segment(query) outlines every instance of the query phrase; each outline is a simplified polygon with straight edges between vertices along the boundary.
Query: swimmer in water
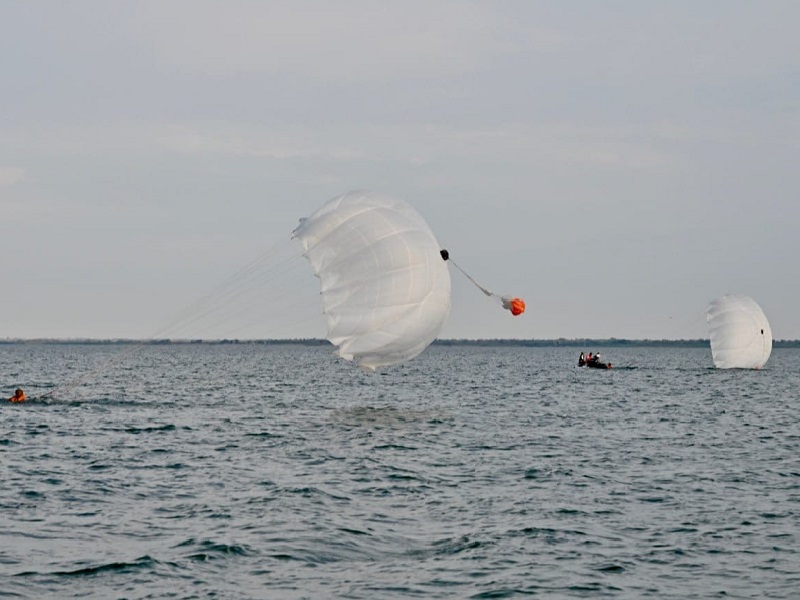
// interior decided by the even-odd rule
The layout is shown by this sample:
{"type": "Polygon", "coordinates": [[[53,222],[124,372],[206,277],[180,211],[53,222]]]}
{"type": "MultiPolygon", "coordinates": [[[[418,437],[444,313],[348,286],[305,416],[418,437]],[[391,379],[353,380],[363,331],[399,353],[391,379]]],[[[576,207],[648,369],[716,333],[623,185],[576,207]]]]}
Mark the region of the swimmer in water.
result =
{"type": "Polygon", "coordinates": [[[8,397],[8,401],[16,403],[21,403],[25,401],[26,397],[22,389],[18,388],[15,391],[15,395],[9,398],[8,397]]]}

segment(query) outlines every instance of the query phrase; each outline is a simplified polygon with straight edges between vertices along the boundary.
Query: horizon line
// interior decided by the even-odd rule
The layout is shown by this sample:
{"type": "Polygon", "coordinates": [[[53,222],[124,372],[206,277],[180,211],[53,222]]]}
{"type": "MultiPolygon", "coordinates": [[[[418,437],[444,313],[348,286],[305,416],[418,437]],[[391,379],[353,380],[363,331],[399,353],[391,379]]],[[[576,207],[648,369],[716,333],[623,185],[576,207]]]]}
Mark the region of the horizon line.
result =
{"type": "MultiPolygon", "coordinates": [[[[264,344],[270,343],[279,344],[331,344],[326,338],[143,338],[109,337],[8,337],[0,339],[0,344],[30,343],[75,344],[81,343],[92,344],[134,343],[139,344],[217,344],[230,343],[245,344],[249,343],[264,344]]],[[[599,344],[603,343],[616,345],[635,344],[710,344],[709,338],[654,338],[578,337],[570,338],[561,337],[557,338],[436,338],[431,345],[442,344],[485,344],[494,343],[508,345],[516,344],[521,345],[568,345],[592,343],[599,344]]],[[[800,344],[800,339],[773,340],[773,344],[800,344]]]]}

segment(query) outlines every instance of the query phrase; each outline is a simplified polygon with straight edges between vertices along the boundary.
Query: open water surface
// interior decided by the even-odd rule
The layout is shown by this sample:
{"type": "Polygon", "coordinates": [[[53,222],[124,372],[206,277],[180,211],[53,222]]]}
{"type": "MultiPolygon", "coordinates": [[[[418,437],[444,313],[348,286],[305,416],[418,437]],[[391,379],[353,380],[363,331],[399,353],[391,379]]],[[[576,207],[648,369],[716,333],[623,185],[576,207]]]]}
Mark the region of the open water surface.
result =
{"type": "Polygon", "coordinates": [[[578,348],[433,347],[407,365],[371,375],[333,357],[329,346],[247,345],[123,346],[0,344],[0,380],[5,398],[19,385],[33,396],[100,367],[92,383],[20,405],[0,404],[0,596],[14,598],[337,598],[360,599],[425,598],[800,598],[800,451],[798,350],[776,348],[764,371],[714,370],[708,349],[605,348],[602,353],[617,368],[607,371],[576,368],[578,348]]]}

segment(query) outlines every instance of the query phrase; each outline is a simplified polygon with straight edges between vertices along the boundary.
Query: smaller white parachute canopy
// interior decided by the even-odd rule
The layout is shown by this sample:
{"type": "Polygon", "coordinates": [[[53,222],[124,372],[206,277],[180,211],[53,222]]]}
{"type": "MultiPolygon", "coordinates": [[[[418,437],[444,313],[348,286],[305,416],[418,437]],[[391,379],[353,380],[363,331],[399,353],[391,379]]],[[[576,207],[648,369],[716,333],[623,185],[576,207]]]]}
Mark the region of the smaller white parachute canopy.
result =
{"type": "Polygon", "coordinates": [[[742,295],[726,295],[711,302],[706,310],[713,361],[716,368],[740,368],[759,369],[765,365],[770,356],[772,347],[772,333],[766,317],[759,305],[752,298],[742,295]]]}
{"type": "Polygon", "coordinates": [[[440,246],[426,222],[408,203],[387,195],[365,191],[353,191],[332,199],[309,217],[302,220],[292,235],[302,243],[307,257],[320,281],[322,300],[328,328],[328,339],[336,346],[341,357],[354,361],[367,370],[393,365],[412,359],[424,350],[438,335],[448,315],[450,306],[450,277],[447,265],[440,253],[440,246]]]}

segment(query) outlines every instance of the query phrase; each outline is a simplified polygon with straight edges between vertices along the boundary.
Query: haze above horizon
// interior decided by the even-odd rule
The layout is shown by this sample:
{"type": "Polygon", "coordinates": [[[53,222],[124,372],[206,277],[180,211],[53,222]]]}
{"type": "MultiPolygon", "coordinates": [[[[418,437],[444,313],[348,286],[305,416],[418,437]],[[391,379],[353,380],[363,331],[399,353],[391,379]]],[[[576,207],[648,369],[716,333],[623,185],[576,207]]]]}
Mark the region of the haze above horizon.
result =
{"type": "Polygon", "coordinates": [[[453,271],[452,309],[442,339],[706,339],[705,308],[710,299],[732,292],[751,296],[764,308],[776,340],[800,340],[799,283],[791,262],[800,252],[797,166],[800,162],[800,5],[792,2],[648,4],[627,0],[597,6],[575,1],[494,3],[414,0],[400,4],[322,1],[109,3],[94,0],[66,4],[6,3],[0,9],[0,78],[0,275],[6,286],[0,319],[0,338],[152,338],[180,323],[182,336],[244,339],[325,337],[318,283],[290,236],[298,221],[338,194],[361,187],[396,195],[414,205],[458,263],[493,290],[523,297],[529,308],[520,318],[509,317],[453,271]],[[237,272],[256,258],[253,287],[237,288],[237,272]],[[220,282],[232,282],[230,296],[212,297],[220,282]]]}

